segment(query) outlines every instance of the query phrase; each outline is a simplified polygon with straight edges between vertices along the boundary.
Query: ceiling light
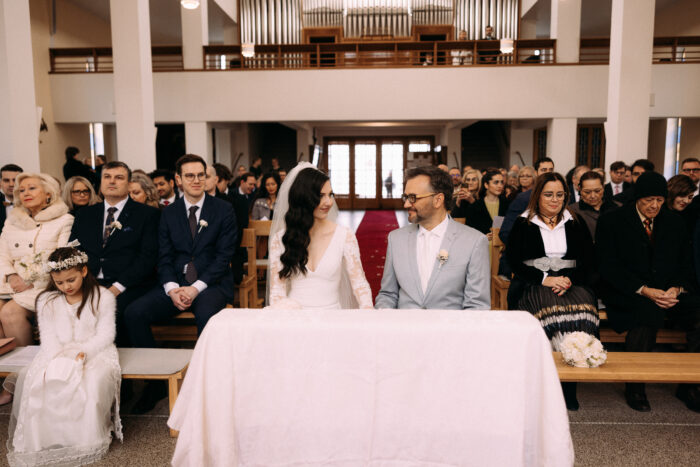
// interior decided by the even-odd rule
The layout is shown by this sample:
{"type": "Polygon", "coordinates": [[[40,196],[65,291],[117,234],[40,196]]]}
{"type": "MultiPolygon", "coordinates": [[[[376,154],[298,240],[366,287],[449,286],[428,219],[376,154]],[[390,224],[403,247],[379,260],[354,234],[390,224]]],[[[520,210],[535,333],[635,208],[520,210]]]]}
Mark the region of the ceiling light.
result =
{"type": "Polygon", "coordinates": [[[199,7],[200,5],[200,1],[198,0],[181,0],[180,2],[182,7],[186,9],[195,9],[199,7]]]}
{"type": "Polygon", "coordinates": [[[242,44],[242,53],[243,57],[247,58],[251,58],[254,57],[255,53],[254,44],[250,43],[246,43],[242,44]]]}

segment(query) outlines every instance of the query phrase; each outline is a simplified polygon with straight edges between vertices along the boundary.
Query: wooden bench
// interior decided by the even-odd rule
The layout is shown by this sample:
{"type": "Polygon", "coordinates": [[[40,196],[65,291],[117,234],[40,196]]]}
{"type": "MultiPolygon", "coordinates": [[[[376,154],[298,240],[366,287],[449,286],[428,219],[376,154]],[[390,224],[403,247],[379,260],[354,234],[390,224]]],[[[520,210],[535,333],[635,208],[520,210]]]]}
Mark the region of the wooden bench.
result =
{"type": "MultiPolygon", "coordinates": [[[[162,349],[140,348],[118,348],[119,358],[122,375],[122,379],[129,380],[162,380],[168,382],[169,411],[172,412],[193,351],[189,349],[162,349]]],[[[11,352],[0,357],[0,377],[5,377],[21,370],[23,366],[18,366],[3,364],[12,355],[22,350],[29,349],[35,353],[39,351],[38,345],[28,347],[18,347],[11,352]]],[[[177,431],[171,429],[170,433],[173,437],[177,436],[177,431]]]]}
{"type": "Polygon", "coordinates": [[[491,261],[491,309],[496,310],[508,310],[507,295],[510,284],[510,280],[498,274],[500,259],[505,249],[505,245],[501,240],[499,236],[500,228],[492,228],[493,238],[492,238],[490,255],[491,261]]]}
{"type": "Polygon", "coordinates": [[[658,353],[608,352],[607,360],[605,364],[597,368],[578,368],[570,366],[564,362],[559,352],[553,352],[553,356],[560,380],[564,382],[603,382],[610,383],[614,382],[663,383],[700,383],[700,353],[658,353]]]}

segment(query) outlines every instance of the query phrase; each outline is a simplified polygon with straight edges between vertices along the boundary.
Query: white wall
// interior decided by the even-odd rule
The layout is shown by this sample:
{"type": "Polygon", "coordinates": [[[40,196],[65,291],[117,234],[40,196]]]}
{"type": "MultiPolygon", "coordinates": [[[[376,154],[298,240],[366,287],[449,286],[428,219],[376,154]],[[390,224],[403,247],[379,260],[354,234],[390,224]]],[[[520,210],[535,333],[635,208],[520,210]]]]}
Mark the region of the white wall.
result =
{"type": "MultiPolygon", "coordinates": [[[[568,66],[504,67],[465,69],[410,69],[189,72],[154,73],[155,118],[158,123],[192,121],[224,122],[249,121],[346,121],[417,120],[576,118],[604,118],[606,110],[608,69],[606,65],[568,66]]],[[[58,74],[49,76],[56,121],[70,123],[93,121],[114,122],[112,74],[86,74],[58,74]]],[[[700,117],[700,88],[697,84],[700,73],[700,64],[660,64],[652,67],[652,91],[655,105],[650,108],[652,117],[700,117]]]]}

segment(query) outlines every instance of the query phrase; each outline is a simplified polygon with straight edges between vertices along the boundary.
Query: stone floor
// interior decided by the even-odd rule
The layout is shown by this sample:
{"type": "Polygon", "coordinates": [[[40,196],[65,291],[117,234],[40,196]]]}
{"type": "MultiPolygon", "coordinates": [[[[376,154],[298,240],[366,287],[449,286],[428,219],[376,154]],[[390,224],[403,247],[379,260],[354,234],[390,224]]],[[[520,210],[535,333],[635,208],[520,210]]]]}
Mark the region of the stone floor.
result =
{"type": "MultiPolygon", "coordinates": [[[[653,412],[643,414],[633,411],[626,406],[623,397],[623,384],[580,384],[579,389],[579,400],[582,408],[577,412],[570,412],[571,431],[576,453],[576,466],[700,466],[700,414],[689,411],[673,394],[676,387],[669,385],[650,385],[647,391],[653,412]]],[[[177,440],[170,438],[166,423],[168,414],[167,401],[164,400],[148,415],[131,415],[130,408],[134,401],[125,404],[122,417],[124,428],[124,443],[114,442],[106,458],[94,465],[105,466],[168,466],[177,440]]],[[[0,407],[0,465],[5,465],[5,460],[9,406],[0,407]]]]}

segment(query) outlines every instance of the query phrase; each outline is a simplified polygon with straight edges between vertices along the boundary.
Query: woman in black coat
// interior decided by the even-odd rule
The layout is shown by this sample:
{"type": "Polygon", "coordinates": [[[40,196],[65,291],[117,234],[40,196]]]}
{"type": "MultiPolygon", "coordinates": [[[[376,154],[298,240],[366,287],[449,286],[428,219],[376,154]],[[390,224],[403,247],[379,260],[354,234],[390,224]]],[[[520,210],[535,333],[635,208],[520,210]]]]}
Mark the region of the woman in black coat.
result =
{"type": "Polygon", "coordinates": [[[466,225],[471,227],[486,235],[491,242],[492,238],[491,227],[496,216],[505,216],[509,203],[504,194],[505,182],[504,178],[500,171],[493,170],[488,172],[482,177],[481,188],[479,195],[479,199],[467,207],[466,214],[466,225]]]}
{"type": "MultiPolygon", "coordinates": [[[[509,236],[505,252],[507,260],[514,273],[508,293],[509,309],[526,310],[539,319],[554,350],[559,352],[561,343],[568,333],[580,331],[597,336],[599,323],[596,297],[591,289],[594,255],[592,238],[585,223],[572,215],[567,209],[569,194],[564,178],[559,173],[547,173],[539,176],[533,191],[528,208],[516,221],[509,236]]],[[[562,385],[567,406],[571,410],[578,410],[575,382],[562,385]]]]}

